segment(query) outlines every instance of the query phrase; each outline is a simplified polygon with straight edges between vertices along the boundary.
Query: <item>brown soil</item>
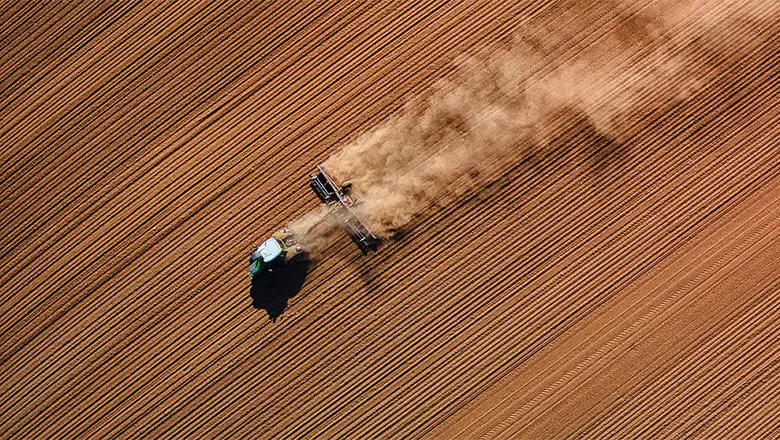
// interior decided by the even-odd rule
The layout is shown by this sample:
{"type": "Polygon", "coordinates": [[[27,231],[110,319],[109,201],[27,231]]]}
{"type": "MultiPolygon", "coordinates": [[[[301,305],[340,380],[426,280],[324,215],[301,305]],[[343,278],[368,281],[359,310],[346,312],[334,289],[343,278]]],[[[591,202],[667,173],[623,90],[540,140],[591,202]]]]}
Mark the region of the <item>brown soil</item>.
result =
{"type": "MultiPolygon", "coordinates": [[[[318,205],[305,180],[315,165],[454,73],[453,60],[465,53],[488,58],[533,33],[540,72],[546,76],[617,28],[634,47],[650,47],[661,38],[630,13],[649,2],[482,2],[315,2],[262,4],[17,2],[0,12],[0,142],[3,166],[0,170],[0,296],[0,438],[423,438],[780,438],[780,142],[780,5],[768,1],[762,5],[764,29],[748,18],[728,30],[736,35],[712,46],[691,39],[686,68],[698,82],[683,99],[654,100],[675,85],[670,78],[633,91],[631,123],[612,134],[586,111],[561,111],[547,116],[545,146],[501,166],[492,177],[418,213],[399,238],[386,241],[378,253],[363,258],[346,237],[338,237],[310,269],[274,322],[251,299],[246,258],[252,244],[318,205]]],[[[666,33],[683,32],[719,14],[722,2],[701,2],[666,33]]],[[[619,44],[615,53],[597,53],[591,61],[630,60],[619,44]]],[[[606,95],[589,103],[596,108],[610,100],[606,95]]]]}

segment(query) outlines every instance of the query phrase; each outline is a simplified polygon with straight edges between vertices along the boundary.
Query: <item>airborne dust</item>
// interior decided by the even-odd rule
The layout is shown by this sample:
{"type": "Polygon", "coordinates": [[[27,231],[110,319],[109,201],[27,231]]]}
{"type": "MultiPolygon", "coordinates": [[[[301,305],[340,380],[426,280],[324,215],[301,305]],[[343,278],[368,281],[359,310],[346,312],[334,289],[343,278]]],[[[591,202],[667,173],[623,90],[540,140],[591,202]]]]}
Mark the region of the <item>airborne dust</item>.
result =
{"type": "MultiPolygon", "coordinates": [[[[757,36],[777,30],[777,15],[771,2],[747,1],[664,1],[647,4],[615,1],[613,7],[621,14],[572,50],[569,42],[589,25],[570,18],[565,27],[556,23],[533,24],[508,47],[465,56],[455,60],[456,74],[432,87],[426,94],[407,103],[401,112],[362,134],[329,157],[323,166],[338,181],[352,181],[352,195],[361,201],[357,209],[377,234],[386,239],[405,227],[414,217],[432,205],[444,205],[496,178],[502,170],[537,150],[556,148],[553,138],[566,128],[555,124],[556,116],[565,111],[580,113],[603,135],[620,143],[647,112],[668,107],[700,90],[717,72],[718,60],[728,56],[738,38],[746,51],[757,36]],[[533,35],[556,35],[541,41],[533,35]]],[[[338,226],[330,220],[324,207],[289,224],[314,251],[325,246],[338,226]]]]}

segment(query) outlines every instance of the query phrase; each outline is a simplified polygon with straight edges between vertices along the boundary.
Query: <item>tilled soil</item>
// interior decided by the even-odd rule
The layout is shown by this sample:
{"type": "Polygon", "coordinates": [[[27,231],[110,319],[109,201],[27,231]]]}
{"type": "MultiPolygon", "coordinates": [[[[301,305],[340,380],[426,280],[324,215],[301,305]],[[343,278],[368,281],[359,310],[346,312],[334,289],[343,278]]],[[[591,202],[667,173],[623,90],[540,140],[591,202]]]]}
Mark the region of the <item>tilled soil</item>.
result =
{"type": "MultiPolygon", "coordinates": [[[[779,5],[765,1],[770,28],[757,33],[749,19],[732,30],[752,37],[722,41],[718,50],[693,51],[687,70],[707,73],[687,97],[652,107],[612,139],[581,114],[565,111],[550,117],[556,136],[452,203],[432,204],[376,253],[363,257],[346,237],[337,238],[287,295],[249,288],[246,257],[253,244],[318,205],[305,180],[315,165],[453,73],[459,55],[489,58],[530,32],[539,40],[556,40],[556,26],[566,26],[566,37],[541,52],[540,71],[552,71],[630,17],[628,2],[434,2],[170,3],[17,2],[0,13],[0,155],[1,262],[0,279],[0,438],[420,438],[692,438],[775,438],[780,436],[780,315],[780,77],[779,5]]],[[[635,93],[649,102],[675,85],[663,82],[635,93]]],[[[695,10],[717,17],[721,3],[712,1],[695,10]]],[[[680,27],[700,24],[695,14],[680,21],[680,27]]]]}

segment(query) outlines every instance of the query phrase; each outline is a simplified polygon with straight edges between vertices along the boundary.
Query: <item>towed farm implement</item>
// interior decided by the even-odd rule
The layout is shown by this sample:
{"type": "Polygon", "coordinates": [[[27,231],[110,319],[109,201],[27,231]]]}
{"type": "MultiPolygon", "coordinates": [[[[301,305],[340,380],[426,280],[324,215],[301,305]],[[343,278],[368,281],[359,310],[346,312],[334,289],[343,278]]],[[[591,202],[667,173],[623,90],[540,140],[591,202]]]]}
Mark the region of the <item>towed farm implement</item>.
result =
{"type": "MultiPolygon", "coordinates": [[[[322,165],[318,165],[316,172],[310,174],[310,186],[321,201],[329,210],[327,215],[335,218],[364,255],[370,250],[377,251],[380,240],[371,230],[367,224],[358,214],[355,210],[356,202],[349,194],[351,187],[350,182],[345,182],[341,185],[337,184],[326,172],[322,165]]],[[[250,279],[260,273],[278,271],[291,264],[307,261],[309,257],[308,253],[298,241],[294,232],[287,227],[278,231],[256,248],[249,256],[250,269],[249,274],[250,279]]]]}

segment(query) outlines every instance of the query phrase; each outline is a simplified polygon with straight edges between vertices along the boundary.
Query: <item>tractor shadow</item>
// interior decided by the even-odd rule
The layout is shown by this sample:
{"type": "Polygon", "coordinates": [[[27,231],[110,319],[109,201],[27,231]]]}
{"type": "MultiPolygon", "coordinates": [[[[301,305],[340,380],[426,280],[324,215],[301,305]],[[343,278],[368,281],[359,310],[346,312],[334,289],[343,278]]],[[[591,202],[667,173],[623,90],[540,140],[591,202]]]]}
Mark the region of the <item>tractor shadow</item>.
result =
{"type": "Polygon", "coordinates": [[[250,291],[250,296],[252,299],[252,306],[257,309],[265,310],[270,320],[274,322],[283,312],[287,307],[289,300],[295,296],[302,289],[311,263],[305,262],[286,267],[285,270],[278,272],[267,272],[254,277],[250,291]]]}

